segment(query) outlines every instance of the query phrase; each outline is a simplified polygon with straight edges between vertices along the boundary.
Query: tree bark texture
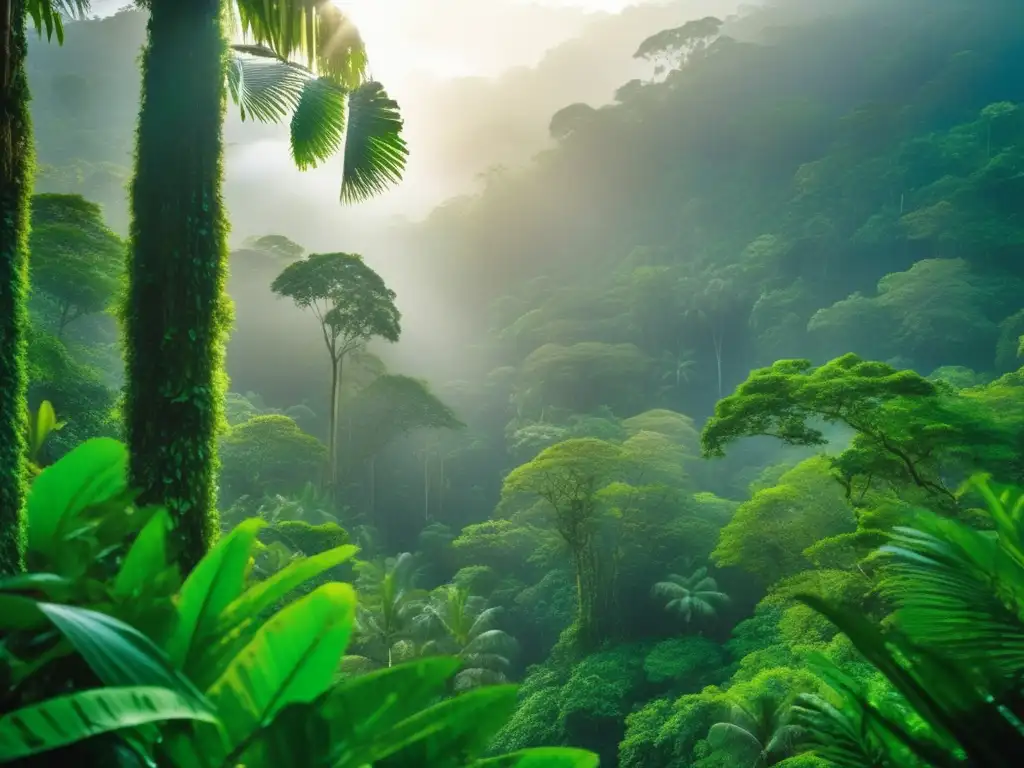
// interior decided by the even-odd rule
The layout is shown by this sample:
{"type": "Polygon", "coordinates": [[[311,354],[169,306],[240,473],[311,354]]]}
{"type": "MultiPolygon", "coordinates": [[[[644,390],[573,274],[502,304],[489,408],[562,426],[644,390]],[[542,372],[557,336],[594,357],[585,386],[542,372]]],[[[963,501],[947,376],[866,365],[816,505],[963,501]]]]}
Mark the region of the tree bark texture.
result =
{"type": "Polygon", "coordinates": [[[135,175],[131,190],[132,217],[128,269],[130,291],[123,310],[127,381],[124,411],[127,441],[131,452],[130,475],[144,502],[164,504],[174,517],[181,566],[186,573],[199,561],[217,535],[216,488],[216,436],[221,423],[225,389],[224,351],[232,310],[225,293],[228,225],[222,198],[222,121],[225,107],[224,70],[227,47],[222,25],[221,0],[152,0],[147,43],[142,60],[142,95],[136,138],[135,175]]]}
{"type": "Polygon", "coordinates": [[[22,0],[8,0],[0,4],[3,26],[3,77],[0,93],[0,576],[16,573],[22,569],[25,537],[23,514],[26,486],[26,448],[25,443],[27,370],[26,365],[28,321],[28,261],[29,205],[32,192],[32,176],[34,156],[29,108],[29,92],[25,65],[27,52],[25,7],[22,0]]]}

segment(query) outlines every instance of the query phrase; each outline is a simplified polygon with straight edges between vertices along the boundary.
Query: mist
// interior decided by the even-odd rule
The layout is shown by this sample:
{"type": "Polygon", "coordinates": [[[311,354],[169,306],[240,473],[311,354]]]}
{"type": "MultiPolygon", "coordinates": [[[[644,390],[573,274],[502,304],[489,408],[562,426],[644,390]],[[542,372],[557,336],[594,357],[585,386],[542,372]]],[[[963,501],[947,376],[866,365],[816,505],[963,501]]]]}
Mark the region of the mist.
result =
{"type": "MultiPolygon", "coordinates": [[[[494,0],[483,7],[472,0],[398,0],[384,14],[360,16],[361,0],[348,2],[366,40],[373,72],[402,107],[411,154],[404,182],[364,205],[344,206],[339,202],[340,157],[306,173],[295,170],[289,153],[287,127],[240,121],[237,111],[229,108],[225,126],[226,156],[225,193],[230,213],[232,247],[239,250],[249,237],[281,233],[312,252],[344,251],[362,254],[396,292],[403,317],[404,336],[399,344],[372,347],[395,370],[428,377],[436,386],[465,373],[452,368],[452,350],[459,350],[461,369],[479,365],[468,349],[478,336],[450,306],[446,278],[438,278],[438,256],[462,246],[444,241],[426,247],[415,225],[453,200],[480,191],[488,174],[527,167],[534,156],[553,145],[549,132],[550,117],[563,107],[580,101],[596,107],[612,102],[616,89],[632,79],[651,76],[651,64],[632,58],[640,42],[653,33],[707,15],[730,16],[742,5],[732,0],[676,0],[629,3],[618,0],[547,1],[494,0]]],[[[139,75],[131,65],[145,30],[140,13],[120,13],[117,36],[125,46],[103,51],[108,60],[87,86],[95,128],[85,137],[104,136],[106,161],[124,168],[122,176],[109,182],[111,199],[105,200],[108,219],[117,230],[126,231],[123,189],[131,159],[139,75]]],[[[68,134],[63,128],[71,118],[51,95],[51,83],[80,69],[82,59],[97,55],[84,33],[101,35],[100,30],[73,21],[64,47],[45,46],[42,56],[30,58],[37,99],[39,156],[60,159],[68,134]]],[[[307,355],[318,355],[314,320],[269,292],[272,271],[258,270],[269,285],[257,290],[240,254],[232,263],[236,292],[244,283],[246,295],[234,295],[237,307],[236,337],[246,336],[242,318],[261,319],[259,334],[271,332],[285,344],[300,338],[307,355]]],[[[239,389],[274,389],[265,380],[251,381],[239,371],[260,369],[255,361],[239,360],[239,338],[228,365],[239,389]]],[[[122,0],[94,5],[98,18],[122,10],[122,0]]],[[[480,253],[478,267],[486,272],[487,254],[480,253]]],[[[41,192],[53,184],[43,179],[41,192]]]]}
{"type": "MultiPolygon", "coordinates": [[[[729,0],[647,2],[615,12],[507,1],[488,4],[487,14],[469,0],[446,0],[429,3],[431,19],[457,19],[457,23],[429,23],[426,0],[407,0],[393,30],[368,29],[365,34],[375,72],[402,107],[411,157],[404,182],[378,199],[357,206],[343,207],[338,202],[340,172],[337,162],[303,174],[292,166],[284,127],[244,124],[231,112],[226,126],[227,156],[226,194],[231,211],[234,243],[252,235],[281,233],[314,251],[361,252],[397,291],[407,330],[403,342],[381,352],[394,366],[420,371],[434,352],[424,342],[440,337],[459,339],[435,296],[424,292],[424,277],[432,271],[429,254],[419,257],[399,226],[402,220],[420,220],[446,200],[481,189],[483,175],[495,169],[521,167],[552,143],[547,127],[553,114],[570,103],[583,102],[596,106],[612,102],[614,91],[632,78],[650,76],[650,65],[632,58],[639,43],[652,33],[706,15],[730,15],[739,5],[729,0]],[[446,76],[438,72],[411,72],[408,63],[389,66],[387,51],[407,47],[414,51],[442,51],[474,75],[446,76]]],[[[406,50],[407,62],[416,59],[406,50]]]]}

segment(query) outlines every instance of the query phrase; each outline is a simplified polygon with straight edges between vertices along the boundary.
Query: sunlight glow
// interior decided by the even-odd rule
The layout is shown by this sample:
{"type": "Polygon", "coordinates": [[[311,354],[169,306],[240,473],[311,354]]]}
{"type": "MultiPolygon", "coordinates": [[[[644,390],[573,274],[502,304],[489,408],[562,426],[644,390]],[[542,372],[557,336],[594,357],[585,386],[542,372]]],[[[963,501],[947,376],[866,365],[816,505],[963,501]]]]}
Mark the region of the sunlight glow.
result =
{"type": "Polygon", "coordinates": [[[422,18],[422,8],[427,7],[423,0],[391,0],[386,4],[376,0],[334,0],[335,4],[347,14],[359,30],[367,47],[372,73],[375,78],[390,83],[413,74],[428,74],[443,78],[473,75],[473,69],[457,51],[443,51],[431,50],[417,40],[403,19],[411,17],[422,18]]]}
{"type": "MultiPolygon", "coordinates": [[[[437,6],[430,0],[333,0],[351,19],[360,31],[367,46],[373,74],[379,80],[390,83],[406,80],[411,76],[426,75],[443,78],[478,76],[482,74],[469,49],[473,46],[442,48],[430,44],[437,38],[436,32],[442,28],[460,30],[465,26],[466,34],[471,34],[478,18],[467,24],[444,9],[451,9],[452,3],[443,3],[441,11],[436,13],[437,6]]],[[[626,6],[641,3],[649,0],[504,0],[505,4],[544,5],[555,7],[575,7],[590,11],[618,12],[626,6]]]]}

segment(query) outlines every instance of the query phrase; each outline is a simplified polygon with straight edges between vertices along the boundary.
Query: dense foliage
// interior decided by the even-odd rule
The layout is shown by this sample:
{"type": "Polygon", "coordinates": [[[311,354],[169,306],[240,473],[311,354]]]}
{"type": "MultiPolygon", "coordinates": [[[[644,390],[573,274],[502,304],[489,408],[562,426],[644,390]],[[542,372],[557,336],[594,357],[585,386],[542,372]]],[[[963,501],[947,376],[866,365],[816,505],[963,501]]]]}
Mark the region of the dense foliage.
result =
{"type": "MultiPolygon", "coordinates": [[[[200,287],[174,258],[171,238],[134,263],[136,349],[175,350],[145,375],[129,364],[128,389],[154,399],[147,417],[203,447],[165,486],[205,507],[199,544],[223,537],[204,563],[234,551],[231,602],[288,583],[267,605],[283,613],[303,605],[334,645],[294,708],[261,725],[294,736],[296,718],[312,718],[301,739],[263,744],[246,765],[333,744],[328,700],[422,673],[437,683],[408,706],[460,708],[492,700],[497,713],[444,732],[473,741],[462,761],[538,747],[582,747],[619,768],[898,768],[1009,767],[1021,761],[1022,508],[1015,486],[1024,486],[1024,227],[1024,32],[1012,1],[775,0],[734,17],[689,19],[634,43],[651,76],[624,84],[608,106],[568,105],[550,118],[551,146],[527,165],[489,174],[481,191],[441,206],[423,221],[392,224],[388,236],[414,247],[393,256],[450,315],[452,329],[417,351],[418,371],[391,370],[376,353],[424,320],[372,267],[376,254],[313,253],[279,233],[255,232],[227,258],[217,209],[188,220],[209,248],[200,287]],[[236,323],[225,356],[232,392],[203,391],[189,406],[198,422],[167,406],[199,380],[222,387],[218,343],[227,330],[220,281],[234,302],[236,323]],[[197,336],[160,318],[157,292],[201,296],[197,336]],[[514,708],[507,681],[522,681],[514,708]]],[[[40,104],[40,181],[65,194],[36,197],[29,264],[37,264],[24,366],[34,425],[67,422],[47,437],[28,432],[33,467],[24,472],[23,432],[12,442],[7,494],[86,438],[115,435],[122,420],[115,393],[125,382],[113,319],[102,311],[121,286],[111,257],[120,246],[89,199],[120,200],[95,174],[112,159],[102,139],[71,150],[50,124],[58,107],[87,116],[110,75],[85,66],[40,104]]],[[[183,581],[147,570],[154,601],[117,592],[135,551],[163,563],[162,511],[110,516],[81,547],[125,547],[127,557],[43,559],[29,527],[29,582],[50,591],[87,572],[96,591],[46,594],[50,602],[102,612],[144,631],[212,705],[144,692],[167,733],[201,732],[212,718],[227,727],[228,751],[250,749],[213,672],[165,642],[204,566],[183,581]]],[[[85,656],[14,703],[34,707],[67,683],[87,702],[112,683],[85,656]]],[[[220,97],[238,90],[238,70],[207,88],[205,171],[219,164],[220,97]]],[[[168,98],[151,127],[184,154],[203,143],[173,126],[198,124],[168,98]]],[[[95,49],[140,24],[135,11],[71,27],[95,49]]],[[[404,153],[389,106],[384,153],[378,183],[397,178],[404,153]]],[[[157,238],[160,196],[136,188],[135,229],[157,238]]],[[[414,766],[428,753],[394,750],[362,761],[414,766]]],[[[172,195],[183,210],[195,204],[183,166],[172,195]]],[[[182,446],[152,431],[149,459],[182,446]]],[[[297,51],[268,20],[264,42],[297,51]]],[[[374,155],[372,143],[356,143],[345,163],[374,155]]],[[[130,744],[153,752],[153,730],[130,744]]],[[[368,193],[380,185],[356,174],[354,184],[368,193]]],[[[111,135],[131,135],[112,115],[111,135]]]]}

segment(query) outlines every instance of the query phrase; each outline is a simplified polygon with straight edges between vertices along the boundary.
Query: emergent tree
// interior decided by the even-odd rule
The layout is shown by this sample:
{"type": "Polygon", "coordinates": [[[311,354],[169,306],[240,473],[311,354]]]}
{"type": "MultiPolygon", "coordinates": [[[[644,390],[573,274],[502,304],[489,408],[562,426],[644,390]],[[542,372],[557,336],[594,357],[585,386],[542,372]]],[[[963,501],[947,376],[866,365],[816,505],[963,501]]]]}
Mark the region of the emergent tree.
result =
{"type": "Polygon", "coordinates": [[[299,307],[312,310],[320,324],[324,342],[331,361],[331,377],[329,409],[328,460],[327,484],[334,492],[337,474],[338,413],[344,361],[347,355],[361,348],[372,338],[377,337],[396,343],[400,334],[400,314],[394,302],[396,294],[387,287],[382,278],[357,255],[341,253],[311,255],[286,267],[273,282],[271,288],[275,293],[292,299],[299,307]]]}

